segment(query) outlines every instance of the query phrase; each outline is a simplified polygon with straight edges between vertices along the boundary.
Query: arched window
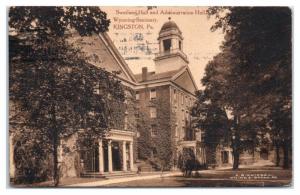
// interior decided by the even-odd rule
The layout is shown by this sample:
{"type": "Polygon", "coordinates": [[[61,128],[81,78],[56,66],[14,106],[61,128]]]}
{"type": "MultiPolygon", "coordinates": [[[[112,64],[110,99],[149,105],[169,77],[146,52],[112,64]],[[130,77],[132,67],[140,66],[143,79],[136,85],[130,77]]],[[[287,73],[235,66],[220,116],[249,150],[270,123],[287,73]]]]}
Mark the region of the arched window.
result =
{"type": "Polygon", "coordinates": [[[171,39],[165,39],[167,40],[163,40],[163,43],[164,51],[170,51],[171,49],[171,39]]]}

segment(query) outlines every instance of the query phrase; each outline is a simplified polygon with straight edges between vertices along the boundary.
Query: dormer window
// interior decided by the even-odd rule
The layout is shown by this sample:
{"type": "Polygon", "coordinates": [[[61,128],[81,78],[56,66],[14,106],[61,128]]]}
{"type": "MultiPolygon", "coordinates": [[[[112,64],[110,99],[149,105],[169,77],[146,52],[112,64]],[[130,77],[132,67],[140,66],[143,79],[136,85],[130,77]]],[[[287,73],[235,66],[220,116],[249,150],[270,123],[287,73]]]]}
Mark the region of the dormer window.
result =
{"type": "Polygon", "coordinates": [[[165,39],[167,40],[163,40],[163,43],[164,51],[170,51],[171,49],[171,39],[165,39]]]}

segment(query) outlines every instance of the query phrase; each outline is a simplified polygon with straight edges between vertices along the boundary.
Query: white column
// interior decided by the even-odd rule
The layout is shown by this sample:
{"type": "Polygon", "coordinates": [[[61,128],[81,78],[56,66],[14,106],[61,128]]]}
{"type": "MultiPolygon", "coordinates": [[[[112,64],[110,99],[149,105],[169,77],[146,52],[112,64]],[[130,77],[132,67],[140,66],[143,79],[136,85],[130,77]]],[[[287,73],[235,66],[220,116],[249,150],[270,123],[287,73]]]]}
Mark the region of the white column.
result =
{"type": "Polygon", "coordinates": [[[171,38],[171,46],[170,50],[178,49],[176,47],[176,39],[175,38],[171,38]]]}
{"type": "Polygon", "coordinates": [[[11,133],[9,141],[10,143],[8,144],[10,144],[9,148],[10,152],[10,164],[9,162],[10,168],[9,166],[10,170],[10,178],[14,178],[15,176],[15,170],[14,155],[14,149],[13,138],[13,134],[11,133]]]}
{"type": "Polygon", "coordinates": [[[163,41],[160,41],[159,44],[159,51],[161,54],[164,50],[163,45],[163,41]]]}
{"type": "Polygon", "coordinates": [[[232,152],[230,149],[228,152],[228,163],[231,164],[233,163],[233,159],[232,152]]]}
{"type": "Polygon", "coordinates": [[[201,164],[203,164],[203,158],[202,147],[200,145],[199,149],[200,163],[201,164]]]}
{"type": "Polygon", "coordinates": [[[104,160],[103,156],[104,158],[103,153],[103,146],[102,139],[99,139],[99,149],[98,147],[99,153],[99,173],[103,173],[104,171],[104,160]]]}
{"type": "Polygon", "coordinates": [[[63,145],[62,147],[63,142],[60,138],[60,143],[58,147],[58,162],[61,163],[63,162],[63,145]]]}
{"type": "Polygon", "coordinates": [[[133,142],[130,142],[130,149],[129,147],[130,153],[130,170],[133,171],[133,142]]]}
{"type": "Polygon", "coordinates": [[[207,152],[206,154],[206,148],[204,146],[203,150],[204,156],[204,162],[207,163],[207,159],[206,156],[207,152]]]}
{"type": "Polygon", "coordinates": [[[112,145],[111,140],[109,140],[108,143],[108,171],[111,172],[113,171],[112,162],[112,147],[111,149],[112,145]]]}
{"type": "Polygon", "coordinates": [[[206,164],[206,152],[204,147],[202,147],[202,151],[203,163],[206,164]]]}
{"type": "Polygon", "coordinates": [[[123,141],[123,146],[122,150],[123,154],[123,171],[127,171],[127,162],[126,147],[126,141],[123,141]]]}

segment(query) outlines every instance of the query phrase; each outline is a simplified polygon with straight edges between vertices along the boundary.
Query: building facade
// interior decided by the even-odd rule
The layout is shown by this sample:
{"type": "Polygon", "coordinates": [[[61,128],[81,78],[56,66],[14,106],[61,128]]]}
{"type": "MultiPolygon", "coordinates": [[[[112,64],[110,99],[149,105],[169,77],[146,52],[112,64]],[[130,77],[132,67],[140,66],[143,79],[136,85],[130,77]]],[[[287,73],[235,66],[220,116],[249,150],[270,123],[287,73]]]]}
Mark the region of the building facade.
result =
{"type": "MultiPolygon", "coordinates": [[[[146,66],[144,67],[141,74],[134,75],[114,45],[112,41],[106,33],[86,37],[82,37],[75,33],[71,32],[68,40],[73,44],[81,49],[89,58],[89,63],[110,72],[120,72],[116,77],[120,80],[125,90],[125,101],[121,104],[125,109],[123,114],[116,120],[116,124],[104,138],[96,140],[90,143],[88,147],[79,147],[75,144],[83,137],[86,129],[81,129],[74,134],[61,139],[58,155],[59,166],[62,177],[100,177],[115,174],[136,173],[140,162],[155,158],[161,147],[169,147],[170,152],[168,159],[171,163],[171,168],[176,169],[178,156],[186,150],[192,151],[200,163],[205,164],[206,160],[205,153],[205,148],[201,140],[201,131],[195,129],[192,124],[192,118],[190,114],[190,109],[196,100],[195,92],[197,88],[188,65],[189,61],[183,49],[184,43],[183,35],[176,23],[169,19],[162,27],[158,34],[159,52],[155,56],[155,72],[149,72],[146,66]],[[141,147],[146,142],[150,143],[143,146],[147,147],[148,153],[142,154],[141,147]],[[141,119],[145,122],[146,128],[141,125],[141,119]]],[[[16,174],[16,168],[14,160],[15,143],[14,134],[10,132],[10,177],[14,178],[16,174]]],[[[15,111],[10,111],[10,115],[14,115],[15,111]]],[[[17,121],[10,120],[10,125],[17,121]]],[[[14,128],[9,131],[14,132],[14,128]]],[[[13,105],[12,101],[9,105],[13,105]]]]}
{"type": "MultiPolygon", "coordinates": [[[[134,89],[136,85],[136,79],[128,66],[116,48],[108,35],[104,33],[87,37],[81,37],[74,32],[69,40],[70,42],[80,47],[83,52],[89,57],[90,63],[97,67],[102,68],[109,72],[118,72],[117,77],[123,86],[125,95],[125,101],[120,105],[116,105],[124,108],[123,113],[110,116],[114,119],[114,128],[110,129],[107,135],[102,139],[96,141],[87,147],[80,149],[80,148],[72,155],[65,156],[61,152],[62,172],[64,177],[72,177],[76,176],[87,177],[103,177],[108,175],[123,174],[129,174],[134,173],[137,169],[135,162],[137,157],[136,150],[137,147],[136,142],[136,114],[135,93],[134,89]],[[69,161],[65,159],[69,157],[69,161]]],[[[72,139],[68,138],[63,141],[62,146],[66,145],[72,146],[80,136],[80,134],[84,135],[84,129],[78,133],[77,138],[72,139]]],[[[113,106],[113,101],[110,105],[113,106]]]]}
{"type": "MultiPolygon", "coordinates": [[[[81,129],[74,134],[61,140],[58,156],[59,165],[62,177],[102,177],[110,175],[127,174],[133,174],[139,169],[149,171],[161,168],[158,162],[165,157],[169,163],[167,169],[177,169],[179,156],[189,151],[193,153],[200,165],[205,166],[210,163],[211,153],[211,148],[207,148],[203,142],[202,131],[194,127],[190,111],[196,100],[195,92],[198,90],[190,70],[188,57],[184,52],[184,38],[182,32],[175,22],[168,20],[161,28],[158,34],[159,53],[155,54],[155,71],[150,72],[146,66],[141,69],[142,74],[133,74],[112,41],[106,33],[86,37],[82,37],[75,33],[70,33],[69,41],[81,49],[89,58],[89,63],[96,67],[104,69],[109,72],[118,72],[117,77],[121,82],[125,91],[125,101],[120,104],[124,109],[122,114],[116,117],[114,125],[106,136],[90,143],[85,147],[78,147],[76,143],[85,135],[85,129],[81,129]]],[[[23,120],[14,116],[15,112],[14,103],[10,101],[10,177],[15,178],[17,166],[14,161],[14,154],[16,141],[13,133],[19,129],[12,129],[23,120]]],[[[232,150],[230,144],[220,144],[214,149],[213,166],[232,166],[233,160],[232,150]]],[[[260,159],[269,160],[275,160],[273,148],[268,146],[253,152],[243,152],[240,157],[241,164],[253,163],[260,159]]]]}
{"type": "MultiPolygon", "coordinates": [[[[163,141],[169,143],[172,151],[171,160],[175,169],[179,155],[187,149],[192,150],[200,163],[205,164],[205,148],[201,140],[201,131],[194,128],[192,124],[192,118],[190,114],[190,110],[196,100],[195,93],[197,89],[195,82],[188,66],[189,62],[187,57],[183,50],[183,35],[176,23],[170,20],[162,26],[158,36],[159,52],[155,56],[155,71],[149,72],[146,66],[142,68],[142,73],[135,75],[137,82],[137,86],[135,87],[137,103],[140,111],[143,115],[148,123],[148,129],[150,129],[150,138],[152,141],[147,147],[151,149],[148,155],[141,155],[141,158],[148,159],[155,158],[160,146],[159,143],[163,133],[168,135],[169,139],[163,141]],[[171,124],[169,125],[162,125],[164,124],[171,124]]],[[[146,132],[139,132],[139,136],[138,140],[145,140],[146,132]]],[[[146,148],[140,148],[141,153],[146,148]]]]}

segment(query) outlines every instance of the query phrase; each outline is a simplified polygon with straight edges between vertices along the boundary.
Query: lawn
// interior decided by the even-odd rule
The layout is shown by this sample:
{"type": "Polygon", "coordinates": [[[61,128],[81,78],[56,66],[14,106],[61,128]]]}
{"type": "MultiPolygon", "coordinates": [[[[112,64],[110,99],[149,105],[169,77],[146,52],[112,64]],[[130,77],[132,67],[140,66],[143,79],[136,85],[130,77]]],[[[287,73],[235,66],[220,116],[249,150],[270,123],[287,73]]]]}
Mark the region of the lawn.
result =
{"type": "Polygon", "coordinates": [[[292,170],[253,170],[241,169],[243,170],[235,171],[227,170],[205,171],[201,172],[195,176],[187,178],[182,176],[170,177],[144,180],[140,180],[121,183],[112,184],[105,187],[270,187],[291,186],[292,170]]]}

